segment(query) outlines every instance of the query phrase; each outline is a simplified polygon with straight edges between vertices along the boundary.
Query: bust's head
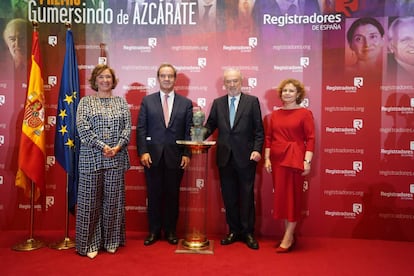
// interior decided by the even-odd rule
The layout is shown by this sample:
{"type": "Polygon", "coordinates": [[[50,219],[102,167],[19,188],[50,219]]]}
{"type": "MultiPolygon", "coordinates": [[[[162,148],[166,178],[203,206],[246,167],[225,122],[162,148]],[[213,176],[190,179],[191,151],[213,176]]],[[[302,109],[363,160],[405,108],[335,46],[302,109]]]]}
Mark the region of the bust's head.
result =
{"type": "Polygon", "coordinates": [[[198,127],[203,125],[205,119],[205,115],[203,111],[199,110],[193,113],[193,123],[195,127],[198,127]]]}

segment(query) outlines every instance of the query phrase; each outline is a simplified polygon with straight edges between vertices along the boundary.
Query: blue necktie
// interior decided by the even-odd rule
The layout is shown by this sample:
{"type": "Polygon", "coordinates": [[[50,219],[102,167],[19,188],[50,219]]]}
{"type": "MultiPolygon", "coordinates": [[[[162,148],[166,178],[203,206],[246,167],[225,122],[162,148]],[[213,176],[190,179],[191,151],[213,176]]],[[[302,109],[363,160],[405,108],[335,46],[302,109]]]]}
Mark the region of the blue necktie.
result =
{"type": "Polygon", "coordinates": [[[230,110],[229,114],[230,120],[230,124],[231,128],[233,127],[235,116],[236,111],[235,110],[235,103],[234,105],[236,98],[234,97],[231,98],[230,106],[230,110]]]}

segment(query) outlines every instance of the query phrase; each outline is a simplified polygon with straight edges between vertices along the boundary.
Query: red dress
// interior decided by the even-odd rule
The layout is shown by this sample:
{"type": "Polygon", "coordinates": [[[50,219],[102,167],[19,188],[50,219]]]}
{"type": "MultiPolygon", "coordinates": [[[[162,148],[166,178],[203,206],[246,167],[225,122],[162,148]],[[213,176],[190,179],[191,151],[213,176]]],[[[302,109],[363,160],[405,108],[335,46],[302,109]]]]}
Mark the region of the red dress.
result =
{"type": "Polygon", "coordinates": [[[299,220],[301,211],[301,197],[303,190],[304,177],[301,175],[304,169],[304,157],[306,151],[314,152],[315,142],[315,134],[313,114],[309,109],[302,108],[296,109],[280,109],[272,112],[269,125],[266,132],[265,147],[270,149],[270,158],[272,165],[272,176],[274,188],[274,209],[273,217],[277,219],[286,219],[289,221],[294,222],[299,220]]]}

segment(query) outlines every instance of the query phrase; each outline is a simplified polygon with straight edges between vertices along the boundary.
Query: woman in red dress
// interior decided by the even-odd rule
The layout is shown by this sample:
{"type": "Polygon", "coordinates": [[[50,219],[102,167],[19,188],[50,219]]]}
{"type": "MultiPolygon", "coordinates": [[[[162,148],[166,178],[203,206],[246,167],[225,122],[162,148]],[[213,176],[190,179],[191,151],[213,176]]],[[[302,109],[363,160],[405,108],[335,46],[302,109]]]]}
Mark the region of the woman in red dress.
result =
{"type": "Polygon", "coordinates": [[[304,86],[300,81],[293,79],[287,79],[282,81],[277,90],[280,98],[284,106],[272,112],[268,129],[266,133],[265,146],[265,169],[272,175],[274,190],[274,209],[273,217],[276,219],[281,219],[285,220],[285,232],[282,240],[276,251],[278,253],[287,253],[292,249],[295,243],[294,231],[301,214],[301,196],[303,192],[304,177],[309,174],[311,167],[311,162],[315,145],[315,140],[314,119],[311,111],[299,105],[304,100],[305,92],[304,86]]]}

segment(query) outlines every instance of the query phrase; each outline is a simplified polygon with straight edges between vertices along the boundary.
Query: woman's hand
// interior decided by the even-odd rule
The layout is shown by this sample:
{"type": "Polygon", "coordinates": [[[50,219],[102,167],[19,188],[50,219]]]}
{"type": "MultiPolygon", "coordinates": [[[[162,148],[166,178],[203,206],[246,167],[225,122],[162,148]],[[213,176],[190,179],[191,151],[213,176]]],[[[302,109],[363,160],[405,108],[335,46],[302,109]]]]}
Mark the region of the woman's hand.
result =
{"type": "Polygon", "coordinates": [[[305,176],[309,174],[311,169],[311,164],[308,162],[304,161],[304,172],[303,170],[302,176],[305,176]]]}
{"type": "Polygon", "coordinates": [[[103,149],[103,153],[105,157],[111,157],[111,151],[112,151],[111,147],[110,147],[107,145],[105,145],[103,149]]]}
{"type": "Polygon", "coordinates": [[[106,145],[103,150],[104,156],[107,157],[113,157],[120,151],[121,147],[122,146],[116,145],[118,146],[112,147],[112,148],[106,145]]]}
{"type": "Polygon", "coordinates": [[[270,173],[272,172],[272,166],[271,162],[269,158],[265,158],[265,162],[264,165],[267,172],[270,173]]]}

